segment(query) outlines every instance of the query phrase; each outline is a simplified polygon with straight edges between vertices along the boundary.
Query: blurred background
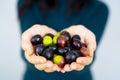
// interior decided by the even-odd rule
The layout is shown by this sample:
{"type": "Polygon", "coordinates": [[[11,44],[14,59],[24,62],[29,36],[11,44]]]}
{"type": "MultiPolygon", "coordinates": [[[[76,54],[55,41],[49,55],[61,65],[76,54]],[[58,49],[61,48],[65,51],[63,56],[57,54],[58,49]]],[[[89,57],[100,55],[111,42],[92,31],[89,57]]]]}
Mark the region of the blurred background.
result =
{"type": "MultiPolygon", "coordinates": [[[[21,39],[19,28],[19,24],[17,19],[16,6],[17,0],[10,0],[8,3],[8,0],[2,0],[0,3],[0,80],[22,80],[22,77],[25,70],[25,65],[20,55],[20,37],[21,39]]],[[[120,35],[119,37],[120,31],[119,32],[120,28],[120,0],[100,0],[107,4],[108,7],[110,12],[107,24],[107,27],[105,31],[97,51],[97,57],[92,67],[92,71],[94,79],[95,80],[120,80],[120,73],[119,75],[120,67],[120,62],[119,64],[120,58],[120,52],[119,54],[120,46],[119,48],[120,42],[120,35]]]]}

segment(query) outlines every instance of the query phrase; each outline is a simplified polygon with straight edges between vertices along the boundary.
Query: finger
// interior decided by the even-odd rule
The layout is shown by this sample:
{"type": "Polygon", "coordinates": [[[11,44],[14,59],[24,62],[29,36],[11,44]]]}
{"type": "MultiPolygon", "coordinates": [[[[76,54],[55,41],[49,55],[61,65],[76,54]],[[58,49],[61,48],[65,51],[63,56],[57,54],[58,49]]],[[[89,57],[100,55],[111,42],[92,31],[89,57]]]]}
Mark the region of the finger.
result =
{"type": "Polygon", "coordinates": [[[84,42],[84,36],[85,38],[84,34],[85,36],[84,31],[86,30],[83,30],[81,25],[74,25],[76,26],[72,25],[74,26],[69,26],[71,27],[64,29],[71,34],[71,38],[73,35],[77,35],[76,34],[80,36],[81,37],[81,41],[84,42]]]}
{"type": "Polygon", "coordinates": [[[44,30],[42,29],[46,28],[41,26],[42,25],[33,25],[32,27],[25,31],[22,35],[22,46],[23,50],[24,50],[30,55],[32,55],[34,52],[33,45],[32,47],[31,40],[32,36],[33,36],[37,34],[41,34],[45,32],[43,32],[44,30]],[[41,27],[42,27],[42,28],[41,29],[41,27]]]}
{"type": "Polygon", "coordinates": [[[47,72],[54,72],[54,70],[48,68],[43,71],[47,72]]]}
{"type": "Polygon", "coordinates": [[[93,58],[91,57],[81,57],[77,58],[76,62],[83,65],[88,65],[92,62],[93,58]]]}
{"type": "MultiPolygon", "coordinates": [[[[37,32],[37,34],[41,34],[39,35],[43,36],[47,33],[51,33],[55,35],[56,33],[57,32],[53,29],[45,25],[35,25],[35,27],[36,33],[35,34],[32,35],[35,35],[37,32]]],[[[33,26],[33,28],[34,28],[34,27],[33,26]]]]}
{"type": "Polygon", "coordinates": [[[53,62],[48,60],[46,63],[46,67],[48,68],[52,68],[54,66],[53,62]]]}
{"type": "Polygon", "coordinates": [[[22,36],[22,49],[28,53],[30,55],[32,55],[34,52],[32,45],[30,41],[31,37],[31,35],[29,35],[27,31],[23,33],[22,36]]]}
{"type": "Polygon", "coordinates": [[[56,71],[57,71],[58,67],[58,66],[51,61],[47,61],[46,63],[46,67],[45,70],[48,71],[53,71],[51,72],[56,71]]]}
{"type": "Polygon", "coordinates": [[[96,48],[96,38],[94,34],[92,32],[88,31],[88,35],[86,35],[85,39],[86,45],[87,43],[88,48],[90,51],[90,55],[89,56],[93,57],[93,54],[96,48]]]}
{"type": "Polygon", "coordinates": [[[65,70],[63,69],[60,70],[62,71],[60,72],[65,73],[65,70]]]}
{"type": "Polygon", "coordinates": [[[78,63],[74,62],[73,63],[72,62],[70,66],[71,70],[78,70],[76,71],[80,70],[79,71],[83,69],[84,67],[84,66],[78,63]]]}
{"type": "Polygon", "coordinates": [[[64,67],[64,71],[68,72],[71,71],[70,65],[68,64],[67,63],[64,67]]]}
{"type": "Polygon", "coordinates": [[[46,68],[46,64],[35,64],[35,68],[39,70],[44,70],[46,68]]]}
{"type": "Polygon", "coordinates": [[[46,33],[50,33],[54,35],[58,33],[54,30],[55,29],[49,28],[46,32],[46,33]]]}
{"type": "Polygon", "coordinates": [[[35,67],[39,70],[44,70],[46,72],[53,72],[57,70],[58,66],[57,65],[53,65],[50,61],[45,62],[47,63],[41,64],[35,64],[35,67]]]}
{"type": "Polygon", "coordinates": [[[46,72],[54,72],[56,69],[55,63],[54,65],[51,61],[47,61],[46,64],[46,68],[43,70],[46,72]]]}
{"type": "Polygon", "coordinates": [[[55,63],[52,67],[48,67],[43,70],[46,72],[53,72],[59,70],[60,70],[56,64],[55,63]]]}
{"type": "Polygon", "coordinates": [[[70,65],[71,70],[75,70],[77,67],[77,63],[76,62],[72,62],[70,65]]]}
{"type": "Polygon", "coordinates": [[[62,70],[57,64],[57,68],[58,67],[56,71],[60,72],[62,70]]]}
{"type": "Polygon", "coordinates": [[[40,56],[37,56],[34,54],[30,56],[25,52],[25,57],[30,63],[35,64],[41,64],[46,62],[47,61],[44,57],[40,56]]]}
{"type": "Polygon", "coordinates": [[[36,24],[34,25],[26,31],[29,31],[29,34],[30,32],[33,37],[35,35],[38,34],[42,36],[44,36],[44,34],[48,31],[48,27],[45,25],[40,25],[36,24]]]}
{"type": "Polygon", "coordinates": [[[60,67],[59,69],[58,65],[54,64],[53,70],[56,71],[60,71],[60,67]]]}
{"type": "Polygon", "coordinates": [[[84,68],[84,66],[80,64],[77,64],[77,66],[76,70],[79,71],[83,70],[84,68]]]}
{"type": "Polygon", "coordinates": [[[48,33],[56,34],[56,31],[53,29],[45,25],[41,25],[35,24],[37,25],[34,25],[29,29],[28,30],[31,34],[33,36],[37,34],[42,35],[40,36],[44,36],[47,32],[48,33]]]}

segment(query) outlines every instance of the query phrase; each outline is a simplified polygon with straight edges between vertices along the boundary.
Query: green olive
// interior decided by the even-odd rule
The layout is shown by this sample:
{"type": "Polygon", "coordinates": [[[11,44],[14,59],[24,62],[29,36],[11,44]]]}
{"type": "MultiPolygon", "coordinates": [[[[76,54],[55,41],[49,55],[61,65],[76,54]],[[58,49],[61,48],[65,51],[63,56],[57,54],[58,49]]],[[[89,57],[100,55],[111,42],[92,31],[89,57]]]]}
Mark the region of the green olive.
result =
{"type": "Polygon", "coordinates": [[[52,37],[48,36],[44,36],[43,41],[43,45],[46,46],[52,45],[52,37]]]}
{"type": "Polygon", "coordinates": [[[65,64],[65,61],[63,56],[59,55],[55,55],[53,58],[53,62],[59,66],[61,68],[63,68],[65,64]]]}
{"type": "Polygon", "coordinates": [[[57,39],[59,37],[55,35],[53,38],[53,44],[57,44],[57,39]]]}

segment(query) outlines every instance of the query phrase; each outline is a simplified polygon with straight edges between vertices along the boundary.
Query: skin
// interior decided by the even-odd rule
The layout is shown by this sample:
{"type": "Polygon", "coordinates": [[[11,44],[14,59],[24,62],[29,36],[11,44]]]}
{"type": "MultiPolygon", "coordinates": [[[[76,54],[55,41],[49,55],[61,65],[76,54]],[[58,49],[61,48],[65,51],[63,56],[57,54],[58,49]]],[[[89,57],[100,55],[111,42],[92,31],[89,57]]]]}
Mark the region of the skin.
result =
{"type": "Polygon", "coordinates": [[[39,35],[43,36],[47,33],[49,32],[55,35],[57,32],[53,29],[49,27],[48,27],[45,25],[35,25],[33,26],[27,30],[22,34],[22,47],[25,52],[25,57],[28,61],[29,62],[34,65],[36,69],[40,70],[44,70],[46,72],[52,72],[56,71],[60,72],[59,71],[63,73],[66,72],[68,72],[72,70],[76,70],[78,71],[83,70],[85,66],[90,64],[92,62],[95,49],[96,49],[96,38],[93,32],[92,32],[88,29],[82,25],[78,25],[70,26],[69,28],[63,29],[67,31],[72,35],[70,36],[72,36],[76,34],[80,36],[81,37],[81,41],[87,44],[88,48],[89,48],[90,52],[89,56],[85,57],[78,57],[76,61],[77,62],[74,62],[70,64],[66,64],[63,69],[61,69],[55,64],[52,63],[54,62],[46,60],[44,57],[40,56],[36,56],[33,49],[32,45],[30,41],[31,37],[37,34],[41,34],[39,35]]]}

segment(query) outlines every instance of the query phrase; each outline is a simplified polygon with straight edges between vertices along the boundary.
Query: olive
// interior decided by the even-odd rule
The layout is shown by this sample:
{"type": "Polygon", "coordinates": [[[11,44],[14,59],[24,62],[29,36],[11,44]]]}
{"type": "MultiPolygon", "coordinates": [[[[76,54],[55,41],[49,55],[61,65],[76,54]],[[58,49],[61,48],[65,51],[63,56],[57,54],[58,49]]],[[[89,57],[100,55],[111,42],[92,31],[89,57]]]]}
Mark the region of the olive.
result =
{"type": "Polygon", "coordinates": [[[52,45],[52,37],[50,36],[44,36],[43,39],[43,44],[44,46],[48,46],[52,45]]]}
{"type": "Polygon", "coordinates": [[[39,44],[42,43],[42,39],[41,35],[37,35],[39,34],[36,35],[31,38],[31,42],[33,46],[34,44],[34,46],[39,44]]]}

